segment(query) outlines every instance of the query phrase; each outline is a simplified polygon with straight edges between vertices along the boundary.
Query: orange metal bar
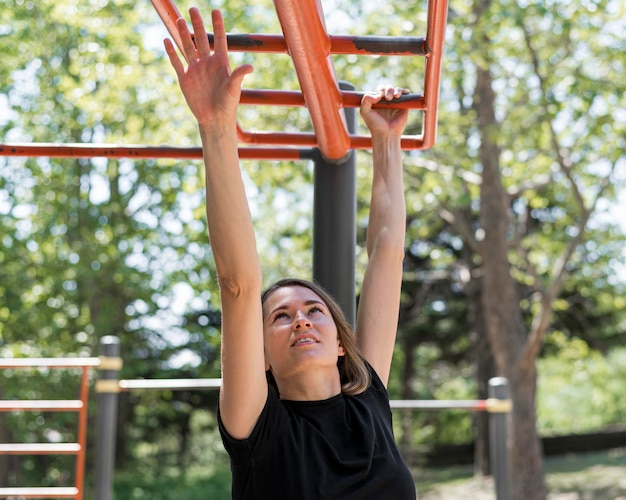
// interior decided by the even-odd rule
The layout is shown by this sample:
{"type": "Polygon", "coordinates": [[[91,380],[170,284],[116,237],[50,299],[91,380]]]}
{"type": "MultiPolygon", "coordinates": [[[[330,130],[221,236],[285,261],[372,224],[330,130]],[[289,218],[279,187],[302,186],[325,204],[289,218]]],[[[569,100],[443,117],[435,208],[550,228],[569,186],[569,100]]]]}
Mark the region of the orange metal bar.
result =
{"type": "Polygon", "coordinates": [[[275,9],[293,62],[317,138],[318,145],[323,155],[330,160],[339,160],[347,154],[350,147],[350,141],[343,115],[340,111],[342,103],[341,95],[330,56],[330,40],[325,27],[322,8],[320,0],[274,0],[275,9]]]}
{"type": "MultiPolygon", "coordinates": [[[[120,159],[125,158],[133,160],[158,159],[180,159],[197,160],[202,159],[202,148],[198,147],[185,148],[160,146],[131,146],[105,145],[97,146],[89,144],[14,143],[16,144],[0,144],[0,156],[21,157],[76,158],[87,158],[102,157],[114,159],[120,159]]],[[[285,147],[244,147],[238,149],[240,160],[299,161],[313,158],[312,148],[285,147]]],[[[300,146],[313,146],[317,144],[315,135],[302,133],[251,133],[239,129],[240,141],[255,144],[291,145],[300,146]]],[[[350,136],[350,149],[371,149],[371,136],[350,136]]],[[[407,150],[416,149],[414,140],[407,138],[402,138],[402,149],[407,150]]]]}
{"type": "Polygon", "coordinates": [[[448,0],[430,0],[428,6],[426,43],[430,52],[426,57],[426,66],[424,82],[424,90],[426,109],[424,113],[422,148],[426,149],[432,147],[436,140],[441,71],[441,65],[447,20],[448,0]]]}
{"type": "Polygon", "coordinates": [[[399,56],[414,56],[418,55],[423,56],[427,54],[428,49],[424,38],[412,37],[401,37],[355,36],[346,36],[330,35],[330,41],[331,45],[330,54],[343,54],[399,56]]]}
{"type": "Polygon", "coordinates": [[[79,411],[78,419],[77,443],[80,450],[76,457],[75,468],[75,483],[79,490],[75,500],[82,500],[84,491],[83,484],[84,486],[85,464],[86,456],[87,434],[88,401],[89,395],[89,372],[88,368],[83,366],[81,375],[80,398],[83,404],[79,411]]]}
{"type": "Polygon", "coordinates": [[[170,35],[181,52],[184,57],[184,52],[182,49],[182,41],[178,33],[176,26],[176,20],[182,16],[175,5],[172,0],[151,0],[151,2],[165,26],[170,35]]]}
{"type": "MultiPolygon", "coordinates": [[[[229,50],[236,51],[290,53],[303,92],[260,90],[242,90],[241,104],[301,106],[307,105],[316,134],[298,134],[277,132],[263,133],[246,131],[238,126],[239,140],[248,144],[304,146],[318,147],[328,159],[338,159],[344,156],[349,148],[371,149],[371,139],[367,137],[350,137],[345,128],[341,107],[358,107],[363,94],[342,92],[338,87],[330,54],[399,55],[423,55],[426,59],[423,96],[393,102],[391,106],[424,111],[422,134],[418,136],[402,136],[402,147],[406,150],[430,148],[436,137],[440,73],[448,4],[447,0],[429,0],[426,37],[331,36],[326,31],[320,0],[275,0],[274,2],[284,36],[253,34],[227,34],[229,50]]],[[[181,16],[172,0],[151,0],[175,42],[180,45],[174,20],[181,16]]],[[[254,151],[240,152],[240,157],[254,158],[254,151]]],[[[275,151],[264,151],[262,155],[273,155],[275,151]]],[[[211,41],[214,35],[208,34],[211,41]]]]}
{"type": "MultiPolygon", "coordinates": [[[[70,144],[35,143],[16,143],[12,144],[0,144],[0,156],[25,157],[74,158],[91,158],[95,157],[141,159],[167,158],[172,159],[202,159],[202,148],[198,147],[187,148],[163,146],[143,146],[99,145],[74,143],[70,144]]],[[[244,160],[261,160],[296,161],[311,158],[313,153],[312,149],[291,148],[248,147],[239,149],[239,157],[244,160]]]]}
{"type": "MultiPolygon", "coordinates": [[[[426,55],[428,51],[425,39],[416,37],[362,36],[328,35],[330,45],[329,54],[390,55],[405,56],[426,55]]],[[[289,53],[288,47],[283,36],[277,35],[253,34],[227,34],[228,51],[235,52],[278,53],[289,53]]],[[[212,47],[214,38],[213,34],[209,34],[209,41],[212,47]]]]}
{"type": "MultiPolygon", "coordinates": [[[[300,107],[305,105],[304,97],[302,93],[297,91],[264,90],[242,89],[240,104],[264,105],[285,106],[300,107]]],[[[382,108],[391,106],[398,109],[421,110],[426,109],[424,95],[408,94],[396,99],[391,103],[384,101],[375,104],[373,108],[382,108]]],[[[365,93],[366,92],[348,91],[340,91],[342,107],[347,108],[358,108],[365,93]]]]}

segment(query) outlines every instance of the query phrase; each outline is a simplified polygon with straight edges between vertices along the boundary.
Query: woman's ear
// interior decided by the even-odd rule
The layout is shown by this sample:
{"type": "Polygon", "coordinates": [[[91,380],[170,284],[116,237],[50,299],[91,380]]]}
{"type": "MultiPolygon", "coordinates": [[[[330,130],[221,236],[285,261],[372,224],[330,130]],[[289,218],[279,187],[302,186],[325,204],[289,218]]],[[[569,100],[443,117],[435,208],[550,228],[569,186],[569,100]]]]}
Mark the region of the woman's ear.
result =
{"type": "Polygon", "coordinates": [[[338,356],[345,356],[345,350],[339,341],[338,342],[338,356]]]}

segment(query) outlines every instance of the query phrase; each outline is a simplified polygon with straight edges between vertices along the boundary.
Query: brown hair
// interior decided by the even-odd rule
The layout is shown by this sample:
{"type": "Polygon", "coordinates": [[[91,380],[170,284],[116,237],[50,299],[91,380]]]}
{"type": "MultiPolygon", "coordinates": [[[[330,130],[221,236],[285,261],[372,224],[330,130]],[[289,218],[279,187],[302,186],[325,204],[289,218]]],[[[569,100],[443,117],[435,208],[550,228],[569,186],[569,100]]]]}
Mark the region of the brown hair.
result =
{"type": "MultiPolygon", "coordinates": [[[[320,285],[316,283],[296,278],[286,278],[278,281],[265,290],[262,294],[261,299],[263,306],[270,295],[279,288],[297,286],[307,288],[319,296],[328,308],[337,328],[339,341],[344,350],[345,354],[339,357],[337,364],[341,380],[342,394],[353,396],[362,393],[371,385],[371,375],[365,360],[358,350],[355,336],[341,308],[332,296],[320,285]]],[[[272,376],[267,379],[276,385],[272,376]]]]}

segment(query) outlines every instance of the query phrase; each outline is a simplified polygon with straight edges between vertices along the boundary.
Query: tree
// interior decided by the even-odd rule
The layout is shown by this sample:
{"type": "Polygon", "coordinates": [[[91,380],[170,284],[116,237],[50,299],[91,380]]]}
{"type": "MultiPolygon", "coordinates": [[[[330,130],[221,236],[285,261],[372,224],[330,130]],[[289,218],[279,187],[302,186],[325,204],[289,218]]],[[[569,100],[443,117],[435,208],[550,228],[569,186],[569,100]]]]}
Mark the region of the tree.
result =
{"type": "Polygon", "coordinates": [[[467,137],[475,143],[476,159],[481,175],[479,229],[466,227],[461,230],[481,258],[482,281],[481,286],[483,314],[498,373],[509,378],[513,405],[510,423],[510,468],[512,498],[545,498],[542,455],[535,427],[536,362],[550,325],[555,304],[569,276],[590,249],[585,246],[585,232],[600,200],[612,195],[618,166],[624,161],[623,154],[612,146],[623,141],[623,125],[608,128],[607,123],[618,123],[617,111],[609,105],[612,101],[624,103],[624,83],[610,77],[609,66],[581,64],[576,55],[585,50],[597,54],[618,47],[617,33],[605,17],[616,6],[609,2],[590,5],[588,11],[570,11],[558,3],[550,9],[544,5],[481,1],[474,3],[469,13],[472,33],[468,40],[485,49],[470,55],[474,89],[467,96],[472,108],[465,107],[474,120],[467,137]],[[533,206],[538,200],[534,195],[552,189],[557,206],[533,206]],[[531,230],[530,221],[542,222],[545,232],[531,230]],[[512,175],[521,168],[526,169],[516,185],[512,175]],[[530,321],[526,321],[522,306],[525,300],[530,311],[530,321]]]}

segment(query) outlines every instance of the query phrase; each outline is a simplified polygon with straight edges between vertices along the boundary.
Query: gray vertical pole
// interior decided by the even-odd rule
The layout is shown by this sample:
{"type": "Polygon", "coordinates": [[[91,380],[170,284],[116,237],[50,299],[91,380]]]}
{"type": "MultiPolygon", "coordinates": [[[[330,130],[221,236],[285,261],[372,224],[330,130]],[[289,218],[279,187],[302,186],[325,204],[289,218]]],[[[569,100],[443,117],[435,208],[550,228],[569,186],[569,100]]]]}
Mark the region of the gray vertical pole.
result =
{"type": "Polygon", "coordinates": [[[490,454],[491,472],[494,479],[497,500],[509,500],[507,441],[507,422],[508,414],[511,410],[511,403],[509,397],[508,380],[503,377],[494,377],[489,380],[488,392],[490,404],[486,407],[489,414],[490,446],[490,454]]]}
{"type": "Polygon", "coordinates": [[[100,340],[101,362],[99,369],[99,379],[96,383],[97,403],[95,475],[95,500],[111,500],[112,496],[115,453],[119,383],[119,372],[122,366],[120,355],[120,346],[119,339],[114,336],[105,336],[100,340]]]}
{"type": "MultiPolygon", "coordinates": [[[[347,157],[337,162],[331,162],[318,155],[315,160],[314,186],[313,231],[313,278],[325,288],[335,298],[342,308],[349,323],[354,327],[356,314],[355,283],[356,219],[356,153],[351,149],[347,157]]],[[[356,108],[344,108],[348,132],[352,134],[356,133],[356,108]]],[[[339,85],[342,90],[354,90],[354,86],[341,81],[339,85]]]]}

